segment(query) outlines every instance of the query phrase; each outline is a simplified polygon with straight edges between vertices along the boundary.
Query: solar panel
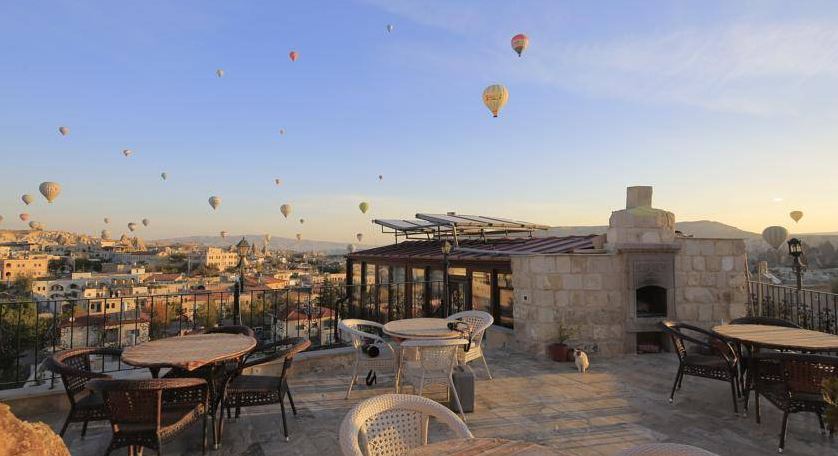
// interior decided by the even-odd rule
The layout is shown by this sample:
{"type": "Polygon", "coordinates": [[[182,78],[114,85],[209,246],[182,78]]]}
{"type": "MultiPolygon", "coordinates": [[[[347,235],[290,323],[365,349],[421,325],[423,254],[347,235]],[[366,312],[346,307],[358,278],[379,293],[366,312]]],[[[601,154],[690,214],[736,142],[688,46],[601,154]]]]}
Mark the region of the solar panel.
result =
{"type": "Polygon", "coordinates": [[[434,223],[456,227],[471,228],[515,229],[533,230],[540,229],[548,229],[548,226],[527,222],[501,218],[497,217],[468,215],[444,214],[429,214],[417,213],[415,218],[434,223]]]}
{"type": "Polygon", "coordinates": [[[373,223],[392,229],[400,231],[427,231],[437,227],[439,224],[423,220],[409,219],[374,219],[373,223]]]}

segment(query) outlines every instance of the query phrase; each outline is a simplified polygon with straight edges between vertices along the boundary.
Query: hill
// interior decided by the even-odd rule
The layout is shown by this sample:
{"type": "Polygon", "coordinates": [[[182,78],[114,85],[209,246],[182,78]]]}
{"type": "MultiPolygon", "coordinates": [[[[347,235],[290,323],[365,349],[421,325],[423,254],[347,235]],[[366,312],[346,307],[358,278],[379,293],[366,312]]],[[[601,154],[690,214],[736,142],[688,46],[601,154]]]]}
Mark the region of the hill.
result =
{"type": "MultiPolygon", "coordinates": [[[[273,249],[297,251],[316,251],[330,253],[345,253],[347,248],[348,243],[343,243],[331,241],[309,240],[304,239],[299,241],[289,238],[273,237],[269,243],[269,248],[273,249]]],[[[241,239],[242,235],[236,235],[230,234],[226,239],[219,236],[187,236],[155,240],[154,244],[196,244],[217,247],[228,247],[237,243],[241,239]]],[[[245,239],[251,244],[256,244],[259,249],[263,246],[264,235],[244,235],[245,239]]],[[[374,247],[371,245],[365,245],[355,244],[359,250],[374,247]]]]}
{"type": "MultiPolygon", "coordinates": [[[[738,238],[747,239],[759,237],[759,234],[742,230],[733,226],[728,225],[715,221],[704,220],[700,221],[692,221],[676,222],[676,229],[687,235],[691,235],[695,237],[710,238],[738,238]]],[[[553,227],[546,232],[537,234],[540,236],[563,236],[593,234],[604,234],[607,230],[607,226],[602,225],[598,226],[553,227]]]]}

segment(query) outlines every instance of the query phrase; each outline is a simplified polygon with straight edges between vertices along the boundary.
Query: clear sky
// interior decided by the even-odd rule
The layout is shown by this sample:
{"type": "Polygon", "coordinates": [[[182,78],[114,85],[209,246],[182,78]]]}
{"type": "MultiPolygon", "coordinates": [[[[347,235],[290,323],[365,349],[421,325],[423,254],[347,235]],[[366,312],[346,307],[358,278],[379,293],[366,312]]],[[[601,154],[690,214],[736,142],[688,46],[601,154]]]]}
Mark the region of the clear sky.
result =
{"type": "Polygon", "coordinates": [[[152,220],[140,235],[150,239],[189,234],[259,233],[351,242],[358,231],[379,242],[370,218],[407,218],[418,212],[452,211],[517,218],[553,225],[606,224],[610,211],[623,208],[627,185],[655,185],[655,206],[674,211],[678,220],[712,219],[755,231],[779,223],[799,232],[838,231],[838,99],[838,4],[832,1],[628,1],[624,2],[492,1],[147,1],[137,2],[59,0],[0,3],[0,208],[4,228],[23,228],[17,214],[25,211],[49,227],[97,234],[108,215],[115,236],[131,221],[152,220]],[[501,117],[493,119],[481,102],[482,88],[500,81],[511,93],[501,117]],[[37,194],[40,181],[61,182],[64,193],[50,206],[37,194]],[[510,47],[510,37],[522,31],[530,36],[530,49],[519,59],[510,47]],[[295,207],[291,219],[283,220],[278,207],[287,201],[295,207]],[[795,208],[807,214],[796,227],[787,214],[795,208]],[[224,199],[220,209],[212,211],[206,200],[213,194],[224,199]],[[19,202],[23,192],[39,196],[31,207],[19,202]],[[372,210],[363,216],[356,205],[369,200],[372,210]],[[57,133],[61,125],[72,129],[66,138],[57,133]],[[300,54],[295,64],[287,56],[292,49],[300,54]],[[135,152],[128,160],[120,152],[127,147],[135,152]]]}

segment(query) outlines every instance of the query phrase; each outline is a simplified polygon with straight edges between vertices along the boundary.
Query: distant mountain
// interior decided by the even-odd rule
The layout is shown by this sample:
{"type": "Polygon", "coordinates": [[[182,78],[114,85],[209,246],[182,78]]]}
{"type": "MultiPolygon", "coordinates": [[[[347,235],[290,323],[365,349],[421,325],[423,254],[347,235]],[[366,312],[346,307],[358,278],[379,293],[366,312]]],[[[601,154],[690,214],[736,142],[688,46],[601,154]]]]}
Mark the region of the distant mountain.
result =
{"type": "MultiPolygon", "coordinates": [[[[704,238],[735,238],[748,239],[761,236],[759,234],[742,230],[733,226],[728,225],[715,221],[704,220],[700,221],[694,221],[676,222],[676,229],[687,235],[704,238]]],[[[602,225],[598,226],[583,226],[561,227],[552,227],[546,232],[538,233],[539,236],[563,236],[593,234],[604,234],[607,230],[607,226],[602,225]]]]}
{"type": "MultiPolygon", "coordinates": [[[[274,250],[309,251],[314,251],[330,253],[334,254],[346,252],[348,243],[344,243],[329,241],[309,240],[303,239],[299,241],[289,238],[273,237],[269,243],[269,248],[274,250]]],[[[226,239],[219,236],[188,236],[165,239],[160,239],[152,242],[156,244],[196,244],[217,247],[228,247],[237,243],[241,239],[242,235],[229,234],[226,239]]],[[[264,235],[244,235],[244,237],[251,244],[256,244],[258,248],[263,247],[264,235]]],[[[366,245],[354,243],[358,250],[374,247],[371,245],[366,245]]]]}

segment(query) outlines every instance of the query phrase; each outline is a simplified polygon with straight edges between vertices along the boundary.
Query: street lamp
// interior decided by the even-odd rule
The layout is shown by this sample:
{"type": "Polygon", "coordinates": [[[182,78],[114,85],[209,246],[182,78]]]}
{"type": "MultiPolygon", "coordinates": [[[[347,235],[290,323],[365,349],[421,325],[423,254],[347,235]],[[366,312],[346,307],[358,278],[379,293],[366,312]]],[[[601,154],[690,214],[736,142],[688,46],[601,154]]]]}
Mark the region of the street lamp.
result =
{"type": "Polygon", "coordinates": [[[794,263],[794,270],[796,274],[797,286],[798,291],[802,289],[802,270],[805,265],[803,263],[800,258],[803,252],[802,243],[798,238],[792,238],[787,241],[789,254],[793,257],[794,263]]]}
{"type": "Polygon", "coordinates": [[[241,325],[240,295],[244,290],[244,269],[246,260],[246,256],[250,250],[250,246],[244,237],[236,245],[236,251],[239,257],[238,270],[239,268],[239,277],[234,289],[234,317],[236,325],[241,325]]]}
{"type": "Polygon", "coordinates": [[[441,244],[441,249],[443,256],[443,308],[445,308],[446,316],[451,315],[449,289],[449,256],[452,250],[452,246],[450,242],[446,240],[441,244]]]}

